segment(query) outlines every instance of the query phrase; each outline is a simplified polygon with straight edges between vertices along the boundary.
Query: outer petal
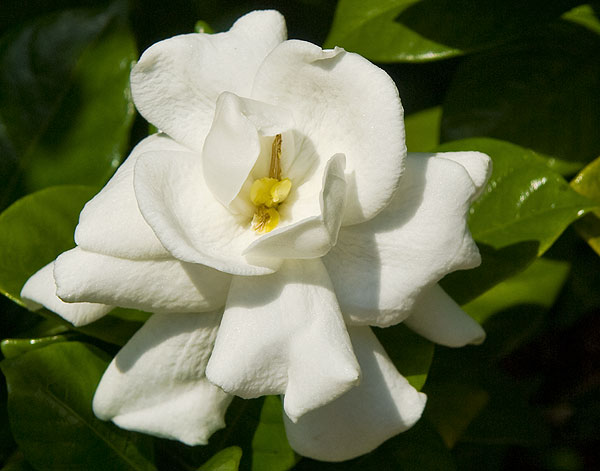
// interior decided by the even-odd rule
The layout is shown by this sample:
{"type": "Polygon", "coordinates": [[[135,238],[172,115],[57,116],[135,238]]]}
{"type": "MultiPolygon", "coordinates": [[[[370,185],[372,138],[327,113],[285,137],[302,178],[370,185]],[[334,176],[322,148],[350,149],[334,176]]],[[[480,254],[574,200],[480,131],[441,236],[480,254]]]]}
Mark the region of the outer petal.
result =
{"type": "MultiPolygon", "coordinates": [[[[289,204],[289,219],[301,219],[297,222],[289,225],[282,224],[271,232],[252,243],[244,253],[253,256],[301,259],[321,257],[327,253],[336,243],[344,212],[346,192],[346,182],[344,173],[345,159],[342,154],[337,154],[330,159],[324,173],[321,191],[318,198],[319,204],[318,215],[307,215],[303,217],[297,213],[303,213],[303,208],[298,209],[293,206],[303,206],[308,214],[316,211],[308,209],[317,198],[310,189],[305,196],[303,189],[310,186],[305,185],[297,191],[301,196],[291,197],[289,204]]],[[[286,217],[285,208],[280,211],[286,217]]]]}
{"type": "Polygon", "coordinates": [[[388,204],[397,186],[406,152],[404,137],[403,111],[395,84],[385,72],[358,55],[339,49],[325,51],[310,43],[299,41],[286,41],[277,47],[266,59],[257,74],[251,97],[292,110],[299,130],[309,139],[298,148],[309,146],[317,153],[324,165],[329,156],[339,153],[345,154],[347,159],[346,173],[352,177],[349,181],[347,206],[344,217],[344,224],[353,224],[365,221],[373,217],[388,204]]]}
{"type": "Polygon", "coordinates": [[[127,260],[86,252],[78,247],[62,254],[56,259],[54,273],[57,286],[57,295],[63,300],[70,302],[91,301],[154,312],[204,312],[224,307],[231,276],[202,265],[185,263],[175,259],[154,260],[127,260]]]}
{"type": "Polygon", "coordinates": [[[232,397],[208,382],[204,375],[204,369],[212,348],[220,318],[220,313],[202,314],[157,314],[151,317],[118,354],[107,369],[96,391],[93,403],[94,412],[99,418],[112,421],[122,428],[178,440],[190,445],[205,444],[213,432],[225,426],[224,415],[232,397]]]}
{"type": "Polygon", "coordinates": [[[336,245],[323,260],[332,279],[341,308],[349,323],[388,326],[402,321],[409,313],[422,289],[437,282],[447,273],[460,269],[472,268],[480,263],[480,256],[466,224],[469,203],[476,190],[469,175],[462,166],[449,160],[431,156],[409,154],[405,173],[399,189],[390,205],[374,219],[364,224],[342,228],[336,245]]]}
{"type": "Polygon", "coordinates": [[[75,232],[75,240],[78,245],[86,250],[113,256],[134,259],[144,259],[169,256],[168,252],[163,247],[143,218],[138,208],[133,186],[133,170],[138,157],[143,153],[149,151],[164,152],[172,150],[185,149],[163,134],[157,134],[147,138],[140,142],[104,188],[91,200],[86,204],[80,215],[80,220],[75,232]]]}
{"type": "Polygon", "coordinates": [[[435,285],[422,293],[417,300],[413,310],[409,317],[405,319],[404,323],[418,334],[436,343],[451,347],[461,347],[467,344],[481,344],[485,338],[485,333],[481,326],[458,306],[445,292],[441,287],[435,285]]]}
{"type": "Polygon", "coordinates": [[[191,34],[178,36],[155,44],[145,52],[131,74],[132,95],[137,108],[145,118],[179,142],[196,151],[201,151],[213,117],[217,96],[224,91],[230,91],[242,96],[249,96],[254,75],[267,54],[286,38],[285,20],[277,11],[255,11],[240,18],[227,33],[213,34],[191,34]]]}
{"type": "Polygon", "coordinates": [[[284,409],[292,420],[313,409],[328,403],[348,390],[359,381],[359,369],[327,274],[320,260],[286,261],[276,274],[260,277],[234,277],[223,320],[207,370],[207,377],[226,391],[247,398],[270,394],[285,394],[284,409]]]}
{"type": "Polygon", "coordinates": [[[39,309],[43,306],[59,315],[76,326],[80,326],[88,324],[106,315],[114,307],[108,305],[84,302],[78,303],[66,303],[56,296],[56,286],[53,274],[54,266],[54,262],[51,262],[29,278],[23,287],[21,293],[21,297],[29,309],[35,310],[39,309]]]}
{"type": "Polygon", "coordinates": [[[467,170],[477,190],[473,197],[474,200],[479,196],[484,189],[488,179],[491,175],[492,169],[492,162],[489,156],[480,152],[472,152],[467,151],[463,152],[451,152],[437,153],[436,156],[450,160],[451,160],[460,164],[467,170]]]}
{"type": "Polygon", "coordinates": [[[152,228],[165,248],[177,259],[191,263],[203,264],[228,273],[246,275],[254,275],[270,273],[277,269],[281,261],[273,258],[265,259],[254,257],[251,264],[242,253],[258,236],[250,228],[251,217],[232,213],[215,199],[205,182],[199,154],[187,152],[172,152],[167,155],[163,153],[150,152],[144,154],[136,163],[134,185],[139,207],[145,219],[152,228]]]}
{"type": "MultiPolygon", "coordinates": [[[[293,127],[293,121],[290,113],[286,110],[253,100],[241,98],[229,92],[224,92],[218,97],[214,121],[205,142],[202,157],[205,180],[216,199],[225,206],[229,206],[241,189],[261,154],[261,138],[271,137],[289,130],[293,127]]],[[[269,160],[271,151],[269,142],[266,149],[269,160]]]]}
{"type": "Polygon", "coordinates": [[[287,436],[292,448],[301,455],[324,461],[343,461],[370,452],[386,440],[410,427],[421,417],[426,401],[426,395],[416,391],[396,369],[375,336],[368,327],[354,327],[348,331],[362,370],[361,384],[334,401],[318,409],[307,413],[294,424],[284,416],[287,436]]]}

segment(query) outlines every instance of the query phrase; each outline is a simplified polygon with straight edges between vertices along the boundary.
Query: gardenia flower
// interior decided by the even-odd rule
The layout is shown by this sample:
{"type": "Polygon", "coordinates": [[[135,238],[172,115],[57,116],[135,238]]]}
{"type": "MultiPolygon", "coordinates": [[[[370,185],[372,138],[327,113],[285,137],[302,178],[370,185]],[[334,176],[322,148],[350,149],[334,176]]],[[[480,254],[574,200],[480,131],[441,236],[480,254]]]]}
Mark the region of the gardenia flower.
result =
{"type": "Polygon", "coordinates": [[[284,420],[289,442],[300,455],[339,462],[369,452],[389,438],[411,427],[421,416],[426,400],[395,368],[369,326],[387,327],[401,322],[434,342],[455,347],[482,341],[485,333],[436,283],[449,272],[478,266],[481,257],[465,223],[470,204],[485,184],[490,170],[489,158],[481,153],[406,154],[402,107],[392,78],[362,57],[339,48],[327,51],[307,42],[286,39],[285,19],[276,11],[257,11],[240,18],[227,33],[182,35],[155,44],[144,53],[130,75],[133,99],[142,116],[162,131],[141,141],[109,182],[83,209],[75,234],[76,247],[64,253],[29,279],[21,293],[33,309],[46,306],[77,326],[95,321],[117,305],[154,313],[111,362],[98,387],[92,405],[97,416],[123,427],[192,444],[205,444],[214,431],[224,426],[224,413],[233,396],[283,395],[284,420]]]}

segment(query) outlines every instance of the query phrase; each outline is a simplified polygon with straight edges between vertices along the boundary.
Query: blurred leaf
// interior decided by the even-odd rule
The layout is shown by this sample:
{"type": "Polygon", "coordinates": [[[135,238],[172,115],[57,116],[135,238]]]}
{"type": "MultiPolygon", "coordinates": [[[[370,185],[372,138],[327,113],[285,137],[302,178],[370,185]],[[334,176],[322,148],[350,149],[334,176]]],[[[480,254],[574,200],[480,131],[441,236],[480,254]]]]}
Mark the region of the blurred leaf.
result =
{"type": "Polygon", "coordinates": [[[25,459],[23,455],[20,451],[17,451],[9,458],[1,469],[1,471],[36,471],[25,459]]]}
{"type": "Polygon", "coordinates": [[[409,382],[412,386],[419,390],[424,386],[433,357],[434,346],[431,342],[416,334],[402,324],[399,324],[394,326],[385,328],[372,328],[373,331],[398,370],[409,382]]]}
{"type": "Polygon", "coordinates": [[[198,471],[236,471],[239,469],[239,465],[242,455],[242,449],[236,446],[226,448],[220,451],[199,468],[198,471]]]}
{"type": "Polygon", "coordinates": [[[213,34],[215,32],[214,31],[210,25],[205,21],[201,20],[200,20],[198,21],[197,21],[194,27],[194,32],[197,33],[213,34]]]}
{"type": "Polygon", "coordinates": [[[561,17],[564,19],[576,23],[585,27],[595,32],[600,34],[600,22],[595,14],[592,6],[588,4],[578,6],[566,13],[561,17]]]}
{"type": "Polygon", "coordinates": [[[0,343],[1,351],[5,358],[14,358],[20,355],[36,349],[42,348],[51,344],[65,341],[69,338],[64,335],[57,335],[48,337],[25,339],[5,339],[0,343]]]}
{"type": "MultiPolygon", "coordinates": [[[[575,177],[571,183],[571,187],[579,193],[594,201],[600,205],[600,156],[587,166],[575,177]]],[[[596,253],[600,255],[600,210],[596,209],[593,214],[589,214],[575,223],[575,227],[578,232],[588,243],[596,253]]]]}
{"type": "Polygon", "coordinates": [[[538,305],[548,309],[553,305],[568,276],[570,267],[569,263],[547,259],[539,258],[524,271],[495,286],[484,294],[462,306],[465,311],[481,324],[494,314],[519,304],[538,305]]]}
{"type": "Polygon", "coordinates": [[[297,461],[297,457],[287,441],[282,414],[283,413],[281,401],[278,396],[268,396],[265,399],[261,413],[260,420],[252,441],[252,447],[253,451],[252,460],[252,471],[285,471],[291,469],[297,461]]]}
{"type": "Polygon", "coordinates": [[[545,252],[570,223],[595,207],[594,203],[573,191],[560,175],[550,170],[531,152],[518,146],[497,140],[473,138],[444,144],[438,147],[439,151],[477,150],[489,154],[493,161],[493,171],[486,189],[476,202],[472,205],[469,226],[475,240],[489,245],[497,249],[525,241],[533,241],[539,244],[538,254],[545,252]]]}
{"type": "Polygon", "coordinates": [[[406,144],[408,152],[428,152],[432,150],[439,144],[440,126],[442,113],[442,109],[438,106],[417,112],[406,117],[405,120],[406,144]]]}
{"type": "Polygon", "coordinates": [[[97,192],[97,188],[81,186],[61,186],[42,190],[21,199],[5,210],[0,216],[0,292],[16,302],[23,305],[19,295],[22,287],[28,278],[63,252],[74,246],[73,233],[83,205],[97,192]]]}
{"type": "Polygon", "coordinates": [[[521,41],[467,58],[460,64],[447,94],[443,109],[441,137],[443,142],[470,137],[486,136],[505,140],[551,156],[582,165],[597,156],[600,150],[600,63],[597,58],[600,47],[600,36],[578,25],[564,21],[535,32],[521,41]]]}
{"type": "Polygon", "coordinates": [[[109,363],[105,354],[94,347],[76,342],[63,342],[54,344],[3,361],[0,366],[7,379],[9,390],[8,410],[14,437],[27,460],[39,469],[49,470],[151,470],[156,469],[147,458],[151,443],[150,438],[122,430],[111,424],[95,418],[91,408],[93,394],[101,376],[109,363]]]}
{"type": "Polygon", "coordinates": [[[331,31],[325,43],[326,47],[340,46],[378,62],[411,61],[428,61],[441,59],[497,45],[519,36],[533,27],[548,22],[573,7],[576,3],[569,0],[557,0],[550,2],[531,0],[524,2],[517,0],[507,0],[500,2],[493,0],[480,0],[476,2],[466,0],[341,0],[338,4],[331,31]]]}
{"type": "Polygon", "coordinates": [[[3,164],[1,171],[7,182],[0,193],[0,208],[6,206],[14,196],[19,184],[24,184],[23,191],[28,192],[52,185],[70,183],[98,185],[104,183],[118,165],[126,148],[134,111],[128,88],[130,65],[137,55],[133,37],[126,24],[126,5],[119,1],[104,11],[90,10],[70,10],[37,19],[7,33],[0,40],[0,152],[3,164]]]}

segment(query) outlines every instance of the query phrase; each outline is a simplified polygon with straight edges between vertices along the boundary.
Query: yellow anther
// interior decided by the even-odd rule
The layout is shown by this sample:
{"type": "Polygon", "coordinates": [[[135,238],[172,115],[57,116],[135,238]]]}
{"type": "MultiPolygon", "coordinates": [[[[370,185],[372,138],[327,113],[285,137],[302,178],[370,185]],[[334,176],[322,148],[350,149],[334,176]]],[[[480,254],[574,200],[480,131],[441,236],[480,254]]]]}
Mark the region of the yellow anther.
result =
{"type": "Polygon", "coordinates": [[[257,209],[254,215],[251,225],[253,230],[260,234],[264,234],[269,232],[276,228],[279,222],[280,217],[278,211],[273,208],[267,208],[262,206],[257,209]]]}
{"type": "Polygon", "coordinates": [[[252,202],[255,206],[259,206],[264,205],[268,207],[273,207],[273,198],[271,194],[271,191],[274,186],[280,182],[276,178],[264,177],[254,181],[251,187],[250,194],[250,198],[252,202]]]}
{"type": "MultiPolygon", "coordinates": [[[[280,204],[286,199],[290,192],[292,185],[291,181],[287,178],[277,182],[271,187],[270,191],[270,195],[273,205],[280,204]]],[[[269,204],[266,205],[269,206],[269,204]]]]}

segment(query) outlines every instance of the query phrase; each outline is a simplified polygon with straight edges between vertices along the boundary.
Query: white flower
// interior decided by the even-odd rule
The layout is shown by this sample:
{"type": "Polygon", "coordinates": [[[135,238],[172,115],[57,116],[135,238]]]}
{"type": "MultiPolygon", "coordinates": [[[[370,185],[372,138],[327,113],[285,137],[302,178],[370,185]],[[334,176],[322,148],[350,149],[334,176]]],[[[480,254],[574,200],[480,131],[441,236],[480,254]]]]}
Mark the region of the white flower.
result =
{"type": "Polygon", "coordinates": [[[227,33],[181,35],[156,44],[145,52],[131,74],[133,98],[141,114],[163,132],[141,141],[102,191],[83,208],[75,235],[77,245],[29,279],[22,292],[33,308],[45,305],[76,325],[92,322],[119,305],[155,313],[110,364],[93,398],[95,414],[122,427],[195,444],[205,443],[215,430],[224,426],[223,416],[233,394],[247,399],[268,394],[284,394],[285,425],[290,443],[298,453],[323,460],[345,460],[370,451],[390,437],[411,427],[420,417],[426,400],[397,371],[369,327],[402,323],[435,342],[454,347],[482,341],[485,333],[436,284],[446,273],[479,265],[479,254],[465,223],[469,206],[487,180],[490,165],[488,157],[476,152],[406,155],[402,108],[394,82],[387,74],[358,55],[339,49],[325,50],[303,41],[286,41],[285,20],[275,11],[258,11],[240,18],[227,33]]]}

